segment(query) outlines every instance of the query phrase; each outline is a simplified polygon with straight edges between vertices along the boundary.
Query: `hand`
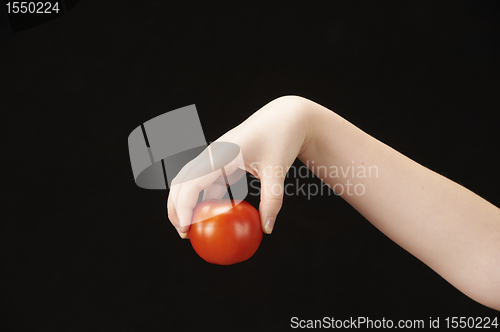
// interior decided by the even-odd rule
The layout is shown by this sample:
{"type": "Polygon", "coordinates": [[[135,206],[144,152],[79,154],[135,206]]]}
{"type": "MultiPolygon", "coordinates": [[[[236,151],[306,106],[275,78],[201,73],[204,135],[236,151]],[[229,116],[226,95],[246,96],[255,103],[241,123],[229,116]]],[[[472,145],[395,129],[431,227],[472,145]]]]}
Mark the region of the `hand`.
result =
{"type": "MultiPolygon", "coordinates": [[[[308,100],[300,97],[292,96],[285,96],[274,100],[266,105],[256,112],[245,121],[219,138],[215,142],[228,142],[236,144],[240,147],[245,163],[236,167],[252,174],[261,181],[261,192],[259,210],[263,231],[269,235],[272,231],[277,215],[282,206],[284,181],[286,173],[298,155],[303,151],[310,137],[308,109],[308,100]]],[[[214,198],[220,198],[226,190],[224,185],[212,186],[221,177],[215,172],[199,177],[187,182],[179,181],[179,177],[185,176],[191,170],[196,167],[197,162],[193,161],[184,166],[172,183],[167,202],[168,216],[181,238],[188,239],[188,232],[193,210],[196,205],[200,191],[205,190],[203,199],[214,198]]],[[[228,177],[237,173],[235,167],[227,166],[228,177]]]]}

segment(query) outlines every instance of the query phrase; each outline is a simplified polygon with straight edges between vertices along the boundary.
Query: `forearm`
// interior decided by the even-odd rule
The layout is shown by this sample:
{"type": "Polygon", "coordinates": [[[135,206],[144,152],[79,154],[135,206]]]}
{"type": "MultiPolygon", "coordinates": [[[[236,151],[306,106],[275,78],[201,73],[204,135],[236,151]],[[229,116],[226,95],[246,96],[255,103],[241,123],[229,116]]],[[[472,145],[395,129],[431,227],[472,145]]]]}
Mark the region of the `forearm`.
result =
{"type": "Polygon", "coordinates": [[[338,115],[315,103],[302,100],[302,107],[310,114],[308,126],[308,137],[299,157],[314,173],[338,193],[342,190],[341,196],[387,236],[425,263],[453,285],[472,298],[488,306],[500,310],[500,210],[469,190],[422,166],[362,131],[338,115]]]}

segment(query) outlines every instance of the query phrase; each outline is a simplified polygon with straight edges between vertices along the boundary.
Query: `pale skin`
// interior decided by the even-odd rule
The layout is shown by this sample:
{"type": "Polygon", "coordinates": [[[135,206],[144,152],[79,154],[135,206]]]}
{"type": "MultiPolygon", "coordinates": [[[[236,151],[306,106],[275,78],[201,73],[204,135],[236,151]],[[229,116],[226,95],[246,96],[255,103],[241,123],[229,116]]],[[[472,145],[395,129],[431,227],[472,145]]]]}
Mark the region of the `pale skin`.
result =
{"type": "MultiPolygon", "coordinates": [[[[307,99],[295,96],[286,96],[277,99],[264,106],[241,124],[220,137],[217,141],[237,143],[241,149],[245,162],[244,169],[261,180],[261,199],[259,208],[263,231],[270,234],[283,200],[283,191],[284,177],[275,172],[263,171],[281,167],[287,170],[297,158],[310,167],[321,180],[332,188],[361,183],[365,189],[362,195],[348,194],[344,192],[341,196],[370,222],[392,240],[426,264],[459,290],[474,300],[493,309],[500,310],[500,209],[464,187],[419,164],[369,135],[330,110],[307,99]],[[350,172],[334,178],[324,171],[333,165],[346,169],[350,166],[376,166],[378,175],[360,178],[350,172]]],[[[168,201],[168,216],[182,238],[186,238],[192,214],[199,192],[207,188],[213,179],[205,178],[194,184],[170,191],[168,201]]]]}

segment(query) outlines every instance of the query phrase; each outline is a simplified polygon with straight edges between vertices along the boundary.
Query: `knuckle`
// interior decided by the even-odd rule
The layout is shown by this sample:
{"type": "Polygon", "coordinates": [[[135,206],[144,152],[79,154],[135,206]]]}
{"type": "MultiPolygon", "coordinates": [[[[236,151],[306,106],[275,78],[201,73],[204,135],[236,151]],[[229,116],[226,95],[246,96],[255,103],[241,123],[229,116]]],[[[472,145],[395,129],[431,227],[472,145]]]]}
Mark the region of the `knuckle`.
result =
{"type": "Polygon", "coordinates": [[[265,204],[270,204],[281,207],[283,203],[283,197],[281,196],[270,196],[272,197],[267,197],[263,200],[265,204]]]}

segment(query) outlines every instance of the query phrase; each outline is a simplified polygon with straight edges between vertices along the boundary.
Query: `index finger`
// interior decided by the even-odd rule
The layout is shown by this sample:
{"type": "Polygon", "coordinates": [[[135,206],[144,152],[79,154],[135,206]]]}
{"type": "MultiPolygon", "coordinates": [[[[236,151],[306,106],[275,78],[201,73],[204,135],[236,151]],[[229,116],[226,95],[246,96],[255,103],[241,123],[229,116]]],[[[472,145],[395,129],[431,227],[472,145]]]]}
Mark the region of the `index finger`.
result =
{"type": "Polygon", "coordinates": [[[219,170],[187,182],[182,182],[173,186],[169,194],[169,198],[167,204],[169,218],[174,226],[184,233],[187,232],[191,223],[192,215],[193,210],[198,202],[200,192],[210,187],[211,184],[214,183],[221,174],[221,170],[219,170]]]}

